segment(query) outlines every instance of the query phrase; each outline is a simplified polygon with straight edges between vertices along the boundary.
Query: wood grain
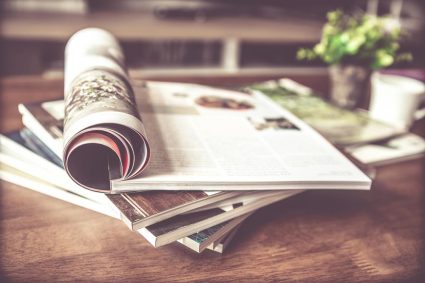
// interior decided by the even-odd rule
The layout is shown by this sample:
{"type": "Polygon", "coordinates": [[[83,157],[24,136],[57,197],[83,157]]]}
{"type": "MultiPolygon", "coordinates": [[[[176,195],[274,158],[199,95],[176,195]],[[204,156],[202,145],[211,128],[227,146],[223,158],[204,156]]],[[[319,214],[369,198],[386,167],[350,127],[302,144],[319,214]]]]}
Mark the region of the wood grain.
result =
{"type": "MultiPolygon", "coordinates": [[[[222,256],[208,252],[199,255],[175,245],[154,249],[142,238],[128,229],[122,222],[36,193],[5,182],[1,182],[0,211],[0,262],[2,278],[11,281],[94,281],[183,282],[188,281],[207,282],[262,282],[266,281],[331,282],[424,282],[425,257],[424,253],[425,225],[425,162],[421,159],[378,168],[376,179],[371,192],[335,191],[322,191],[308,192],[262,209],[256,213],[244,223],[226,252],[222,256]]],[[[33,78],[22,78],[3,82],[1,105],[2,130],[14,129],[20,126],[19,118],[16,108],[17,103],[60,97],[61,81],[49,81],[33,78]]],[[[415,126],[415,131],[422,134],[423,123],[415,126]]]]}

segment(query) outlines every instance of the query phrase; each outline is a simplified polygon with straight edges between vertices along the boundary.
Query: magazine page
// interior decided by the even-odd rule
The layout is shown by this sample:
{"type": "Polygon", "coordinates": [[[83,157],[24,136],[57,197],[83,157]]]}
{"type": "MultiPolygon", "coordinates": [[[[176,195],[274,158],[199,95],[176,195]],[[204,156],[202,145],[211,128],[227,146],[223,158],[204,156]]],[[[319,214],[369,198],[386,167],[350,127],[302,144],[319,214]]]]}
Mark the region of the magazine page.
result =
{"type": "Polygon", "coordinates": [[[349,110],[339,107],[325,100],[313,90],[305,86],[287,78],[283,78],[278,80],[272,80],[247,86],[242,90],[250,93],[259,92],[269,97],[275,102],[295,115],[324,135],[327,139],[336,144],[343,146],[377,141],[386,139],[392,136],[396,136],[406,130],[401,129],[370,118],[367,111],[361,109],[349,110]]]}
{"type": "Polygon", "coordinates": [[[148,82],[144,84],[134,84],[139,112],[143,113],[147,134],[150,139],[152,157],[149,165],[143,173],[131,179],[113,182],[113,190],[141,190],[153,184],[159,189],[218,189],[224,190],[247,189],[285,189],[320,188],[324,189],[337,188],[354,188],[369,189],[371,180],[365,175],[327,141],[303,122],[268,99],[260,94],[251,96],[237,92],[190,84],[154,82],[148,82]]]}
{"type": "Polygon", "coordinates": [[[110,191],[110,180],[117,180],[129,178],[140,173],[147,164],[149,157],[149,149],[144,128],[135,105],[134,94],[125,69],[123,53],[116,39],[109,33],[101,29],[90,28],[78,32],[69,39],[65,51],[65,86],[64,149],[63,154],[64,166],[67,172],[74,181],[85,188],[106,192],[110,191]]]}

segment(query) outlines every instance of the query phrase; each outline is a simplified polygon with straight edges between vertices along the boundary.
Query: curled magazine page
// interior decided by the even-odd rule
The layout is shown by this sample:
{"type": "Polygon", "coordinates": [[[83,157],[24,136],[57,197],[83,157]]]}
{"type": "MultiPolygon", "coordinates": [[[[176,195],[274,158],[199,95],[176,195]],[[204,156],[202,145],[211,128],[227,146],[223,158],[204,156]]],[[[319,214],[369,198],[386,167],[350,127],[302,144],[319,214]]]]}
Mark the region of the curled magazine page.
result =
{"type": "Polygon", "coordinates": [[[117,40],[109,33],[101,29],[89,28],[80,31],[73,35],[68,42],[65,51],[65,81],[64,85],[65,105],[64,132],[64,150],[63,154],[64,166],[67,172],[74,181],[85,188],[103,192],[110,192],[111,180],[123,180],[139,174],[147,165],[150,153],[144,127],[137,110],[133,91],[124,64],[124,56],[117,40]]]}

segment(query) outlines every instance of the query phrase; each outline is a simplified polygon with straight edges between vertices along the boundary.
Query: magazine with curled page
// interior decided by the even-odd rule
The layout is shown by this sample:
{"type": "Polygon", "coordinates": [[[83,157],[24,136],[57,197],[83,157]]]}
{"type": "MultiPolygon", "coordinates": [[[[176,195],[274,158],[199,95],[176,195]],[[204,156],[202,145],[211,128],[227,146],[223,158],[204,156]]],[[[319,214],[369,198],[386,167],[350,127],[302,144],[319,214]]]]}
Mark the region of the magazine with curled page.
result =
{"type": "MultiPolygon", "coordinates": [[[[249,203],[268,196],[285,194],[285,191],[170,191],[153,190],[140,192],[113,194],[105,194],[93,192],[73,184],[78,194],[84,193],[96,196],[96,198],[105,198],[115,206],[120,212],[121,219],[130,229],[135,230],[157,223],[179,214],[194,212],[232,205],[236,203],[249,203]]],[[[38,151],[42,151],[44,156],[49,156],[49,162],[42,158],[29,157],[30,160],[39,160],[37,168],[41,175],[46,170],[58,172],[55,176],[48,179],[59,186],[68,187],[68,179],[64,170],[56,162],[57,158],[52,150],[46,144],[53,144],[61,145],[62,133],[61,121],[63,121],[63,101],[49,101],[36,103],[20,105],[20,110],[23,115],[23,122],[27,128],[20,132],[23,137],[32,144],[38,145],[38,151]]],[[[16,152],[17,156],[23,157],[22,149],[18,150],[17,145],[3,137],[4,145],[11,144],[5,148],[9,153],[16,152]]],[[[28,168],[27,173],[36,172],[33,166],[20,166],[23,168],[28,168]]]]}
{"type": "Polygon", "coordinates": [[[76,33],[68,42],[65,53],[65,102],[63,159],[65,170],[75,182],[88,189],[109,193],[155,190],[255,190],[310,189],[370,189],[371,180],[312,128],[265,96],[258,93],[249,96],[239,92],[198,85],[154,82],[130,82],[125,69],[123,56],[118,42],[110,33],[97,29],[87,29],[76,33]]]}

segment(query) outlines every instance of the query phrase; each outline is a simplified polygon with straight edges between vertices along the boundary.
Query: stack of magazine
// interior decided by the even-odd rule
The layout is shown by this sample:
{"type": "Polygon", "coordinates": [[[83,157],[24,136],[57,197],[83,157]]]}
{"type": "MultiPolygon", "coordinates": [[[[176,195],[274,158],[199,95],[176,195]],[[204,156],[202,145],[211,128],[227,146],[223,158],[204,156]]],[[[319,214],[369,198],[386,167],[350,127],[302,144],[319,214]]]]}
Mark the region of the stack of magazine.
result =
{"type": "Polygon", "coordinates": [[[155,247],[177,242],[199,252],[208,249],[221,252],[231,240],[242,222],[258,209],[308,190],[327,189],[352,190],[370,190],[371,180],[329,142],[304,122],[260,92],[246,93],[191,84],[129,80],[121,49],[116,39],[108,32],[98,29],[86,29],[77,33],[69,40],[65,52],[65,65],[64,100],[19,105],[24,129],[0,136],[0,178],[83,207],[120,219],[132,230],[139,234],[155,247]]]}

